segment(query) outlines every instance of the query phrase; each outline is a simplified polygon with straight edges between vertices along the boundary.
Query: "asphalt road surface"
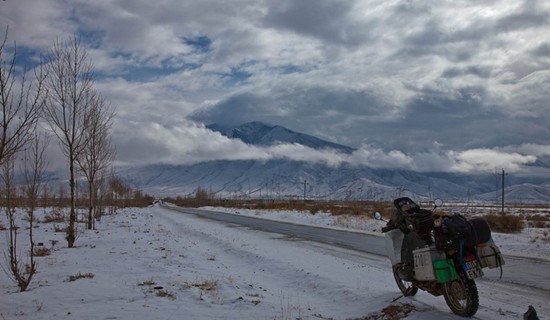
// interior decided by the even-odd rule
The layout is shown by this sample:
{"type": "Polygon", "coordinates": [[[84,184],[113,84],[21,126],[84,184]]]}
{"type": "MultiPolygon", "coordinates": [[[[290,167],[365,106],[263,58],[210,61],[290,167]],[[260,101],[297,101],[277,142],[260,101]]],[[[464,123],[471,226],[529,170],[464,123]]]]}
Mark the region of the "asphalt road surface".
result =
{"type": "MultiPolygon", "coordinates": [[[[183,213],[190,214],[231,224],[239,225],[262,231],[283,234],[301,239],[325,243],[363,252],[385,256],[386,254],[383,236],[374,235],[361,232],[338,230],[334,229],[283,222],[221,212],[190,208],[184,208],[164,205],[164,207],[183,213]]],[[[484,282],[499,281],[546,291],[550,294],[550,261],[545,260],[510,256],[504,255],[505,263],[503,269],[502,279],[500,279],[500,269],[483,269],[485,275],[482,280],[475,280],[484,282]]]]}

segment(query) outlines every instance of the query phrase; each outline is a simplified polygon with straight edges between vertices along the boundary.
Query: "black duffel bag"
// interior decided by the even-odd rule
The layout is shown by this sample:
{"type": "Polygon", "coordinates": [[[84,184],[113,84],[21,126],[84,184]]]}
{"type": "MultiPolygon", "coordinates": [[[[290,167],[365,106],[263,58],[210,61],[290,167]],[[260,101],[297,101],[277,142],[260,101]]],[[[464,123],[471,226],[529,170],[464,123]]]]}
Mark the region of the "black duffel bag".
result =
{"type": "Polygon", "coordinates": [[[450,216],[443,216],[442,218],[441,224],[434,228],[434,234],[436,247],[440,250],[459,249],[460,244],[467,247],[472,248],[482,243],[488,242],[491,238],[491,234],[490,227],[484,219],[480,218],[475,218],[468,220],[463,216],[459,214],[455,214],[450,216]]]}

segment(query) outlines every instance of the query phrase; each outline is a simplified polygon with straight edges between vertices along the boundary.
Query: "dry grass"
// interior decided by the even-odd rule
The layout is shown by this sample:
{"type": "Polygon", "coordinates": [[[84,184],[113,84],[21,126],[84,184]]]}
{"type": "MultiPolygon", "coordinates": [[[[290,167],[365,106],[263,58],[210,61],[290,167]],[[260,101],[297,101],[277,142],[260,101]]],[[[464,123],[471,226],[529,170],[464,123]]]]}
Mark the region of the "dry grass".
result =
{"type": "Polygon", "coordinates": [[[65,215],[62,209],[58,208],[55,208],[55,209],[51,211],[47,214],[45,214],[42,220],[43,223],[60,223],[65,222],[65,215]]]}
{"type": "Polygon", "coordinates": [[[48,248],[44,246],[35,246],[33,250],[33,255],[36,257],[42,257],[49,256],[51,253],[51,249],[48,248]]]}
{"type": "Polygon", "coordinates": [[[154,286],[156,284],[152,279],[150,279],[145,281],[141,284],[139,285],[154,286]]]}
{"type": "Polygon", "coordinates": [[[354,320],[397,320],[406,318],[411,312],[415,310],[415,306],[411,304],[407,303],[406,304],[396,305],[390,305],[384,308],[380,312],[372,313],[365,317],[356,319],[354,320]]]}
{"type": "Polygon", "coordinates": [[[530,226],[530,227],[539,228],[548,228],[550,225],[550,217],[539,214],[534,214],[536,215],[527,215],[525,216],[526,224],[530,226]]]}
{"type": "Polygon", "coordinates": [[[489,225],[492,231],[500,232],[505,233],[518,233],[522,231],[524,227],[524,221],[522,217],[513,215],[503,214],[505,215],[499,214],[490,214],[482,216],[489,225]]]}
{"type": "Polygon", "coordinates": [[[69,227],[65,226],[54,225],[54,232],[61,232],[66,233],[68,228],[69,227]]]}
{"type": "Polygon", "coordinates": [[[151,293],[155,292],[155,295],[159,297],[167,298],[172,300],[176,300],[176,296],[174,293],[167,290],[162,286],[157,286],[155,281],[151,279],[143,281],[143,282],[138,284],[138,286],[146,286],[148,287],[147,292],[151,293]]]}
{"type": "Polygon", "coordinates": [[[216,291],[218,287],[218,282],[217,280],[209,279],[208,280],[196,281],[190,285],[193,287],[199,288],[201,291],[205,291],[207,292],[212,291],[216,291]]]}
{"type": "Polygon", "coordinates": [[[220,302],[221,298],[219,297],[218,286],[218,280],[210,279],[206,279],[204,280],[196,280],[192,283],[188,283],[183,287],[190,288],[194,287],[200,289],[199,300],[203,300],[206,293],[215,301],[220,302]]]}
{"type": "Polygon", "coordinates": [[[177,299],[176,298],[175,294],[169,291],[162,289],[156,291],[156,296],[161,297],[167,298],[173,300],[177,299]]]}
{"type": "Polygon", "coordinates": [[[91,279],[95,277],[96,276],[92,273],[87,273],[83,274],[79,272],[78,274],[69,276],[67,280],[68,281],[70,282],[75,281],[81,279],[87,278],[91,279]]]}

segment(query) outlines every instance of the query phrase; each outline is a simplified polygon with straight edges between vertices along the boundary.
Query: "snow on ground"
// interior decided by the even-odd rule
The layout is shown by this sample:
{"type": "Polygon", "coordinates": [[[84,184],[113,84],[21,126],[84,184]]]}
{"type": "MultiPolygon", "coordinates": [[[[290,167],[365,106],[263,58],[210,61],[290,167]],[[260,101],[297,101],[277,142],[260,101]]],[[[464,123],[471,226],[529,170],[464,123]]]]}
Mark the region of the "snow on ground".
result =
{"type": "MultiPolygon", "coordinates": [[[[63,233],[54,232],[55,224],[40,223],[34,231],[36,241],[53,250],[50,256],[38,257],[38,271],[28,291],[21,294],[5,274],[0,277],[0,319],[272,319],[363,319],[369,315],[379,315],[384,308],[394,304],[401,310],[407,309],[402,305],[411,305],[414,309],[407,319],[461,319],[450,312],[442,297],[433,297],[423,291],[413,298],[402,298],[392,304],[393,299],[400,296],[389,267],[389,262],[385,258],[321,244],[224,224],[154,206],[142,209],[134,208],[119,210],[117,214],[105,216],[96,225],[97,230],[81,230],[74,249],[67,248],[63,233]]],[[[547,292],[534,294],[523,288],[480,283],[479,287],[481,307],[476,316],[480,319],[519,319],[529,303],[535,305],[541,318],[550,318],[547,292]]],[[[8,231],[4,230],[0,232],[0,247],[5,253],[8,231]]],[[[25,222],[21,221],[19,247],[29,242],[23,235],[25,222]]],[[[0,224],[7,225],[3,214],[0,224]]],[[[5,258],[0,264],[6,270],[5,258]]]]}

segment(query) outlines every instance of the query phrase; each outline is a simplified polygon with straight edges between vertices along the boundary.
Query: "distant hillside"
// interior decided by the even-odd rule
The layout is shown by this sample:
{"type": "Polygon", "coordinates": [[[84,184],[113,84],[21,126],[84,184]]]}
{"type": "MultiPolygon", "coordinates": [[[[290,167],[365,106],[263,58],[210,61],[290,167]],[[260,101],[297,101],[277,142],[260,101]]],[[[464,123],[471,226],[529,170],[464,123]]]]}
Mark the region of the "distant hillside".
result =
{"type": "MultiPolygon", "coordinates": [[[[550,184],[536,185],[529,183],[514,185],[505,188],[505,193],[504,195],[505,201],[517,203],[529,203],[550,204],[550,184]]],[[[497,197],[496,191],[480,195],[476,198],[487,201],[494,201],[497,197]]],[[[501,196],[500,193],[498,193],[499,200],[501,196]]]]}
{"type": "MultiPolygon", "coordinates": [[[[285,160],[262,161],[243,160],[235,161],[222,160],[199,163],[194,165],[155,165],[119,169],[118,174],[135,187],[140,188],[148,193],[159,196],[192,196],[199,186],[210,190],[220,197],[242,197],[280,199],[304,197],[304,182],[306,187],[306,197],[310,199],[388,200],[405,195],[420,199],[432,199],[437,197],[447,200],[478,200],[495,202],[494,177],[490,175],[480,176],[434,173],[421,173],[399,170],[376,170],[366,167],[341,166],[336,168],[318,164],[285,160]]],[[[506,202],[524,202],[549,203],[550,185],[521,185],[518,190],[513,186],[506,189],[506,202]]]]}
{"type": "MultiPolygon", "coordinates": [[[[310,199],[387,200],[406,195],[419,199],[432,199],[437,197],[450,201],[476,200],[496,202],[495,176],[491,174],[481,175],[474,175],[434,172],[430,173],[385,169],[374,169],[364,166],[353,166],[345,164],[338,167],[332,167],[324,164],[281,159],[268,161],[240,160],[227,160],[209,161],[191,165],[154,165],[118,168],[117,174],[135,187],[155,196],[192,196],[198,187],[209,189],[220,197],[243,197],[281,199],[292,198],[303,198],[305,185],[305,196],[310,199]]],[[[316,149],[333,149],[347,153],[354,152],[353,148],[322,140],[312,136],[290,130],[281,126],[273,126],[258,122],[250,122],[236,127],[224,127],[220,125],[210,125],[209,129],[217,131],[232,139],[239,139],[248,144],[266,146],[282,143],[297,143],[316,149]]],[[[505,198],[507,202],[521,202],[550,203],[550,185],[547,179],[517,177],[510,175],[507,180],[505,198]]]]}

